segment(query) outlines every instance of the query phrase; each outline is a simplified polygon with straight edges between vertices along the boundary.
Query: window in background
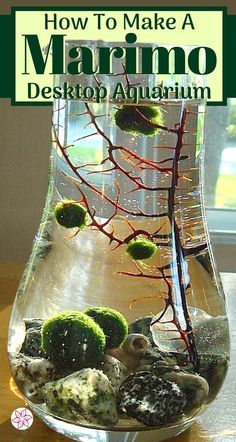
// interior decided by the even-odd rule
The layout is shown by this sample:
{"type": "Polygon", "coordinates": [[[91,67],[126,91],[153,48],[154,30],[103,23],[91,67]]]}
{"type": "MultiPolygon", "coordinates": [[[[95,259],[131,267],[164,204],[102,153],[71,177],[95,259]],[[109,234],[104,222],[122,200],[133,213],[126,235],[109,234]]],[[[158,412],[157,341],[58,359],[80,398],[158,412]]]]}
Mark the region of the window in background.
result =
{"type": "Polygon", "coordinates": [[[205,162],[205,182],[206,204],[208,208],[208,220],[210,230],[217,231],[222,231],[226,234],[230,232],[236,234],[236,99],[230,99],[227,106],[208,107],[206,113],[206,136],[205,143],[206,147],[205,162]]]}
{"type": "Polygon", "coordinates": [[[206,116],[206,134],[205,143],[206,147],[205,156],[205,200],[207,208],[207,216],[211,239],[215,249],[215,257],[220,271],[236,272],[236,99],[230,99],[227,106],[207,107],[206,116]]]}
{"type": "Polygon", "coordinates": [[[208,107],[206,114],[206,146],[205,169],[206,193],[206,202],[209,207],[236,209],[236,99],[229,99],[228,106],[208,107]]]}

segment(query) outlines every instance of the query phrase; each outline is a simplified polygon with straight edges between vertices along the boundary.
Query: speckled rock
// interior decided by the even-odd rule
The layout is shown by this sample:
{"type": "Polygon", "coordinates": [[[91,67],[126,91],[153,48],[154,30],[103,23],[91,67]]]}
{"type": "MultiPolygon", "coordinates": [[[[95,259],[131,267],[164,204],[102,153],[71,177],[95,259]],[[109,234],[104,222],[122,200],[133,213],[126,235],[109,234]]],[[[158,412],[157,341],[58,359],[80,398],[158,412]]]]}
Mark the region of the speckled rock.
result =
{"type": "Polygon", "coordinates": [[[42,387],[48,382],[55,378],[55,368],[53,364],[47,360],[42,358],[35,358],[27,356],[21,353],[16,353],[10,356],[10,360],[14,379],[19,387],[23,392],[26,397],[33,402],[38,403],[43,402],[43,398],[42,387]]]}
{"type": "Polygon", "coordinates": [[[45,354],[41,346],[41,331],[44,320],[36,318],[31,318],[33,319],[26,319],[24,320],[26,329],[25,338],[21,348],[20,352],[33,357],[45,357],[45,354]]]}
{"type": "Polygon", "coordinates": [[[120,385],[129,374],[128,369],[117,359],[109,355],[104,355],[104,356],[101,363],[98,368],[106,375],[111,383],[115,390],[116,391],[118,392],[120,385]]]}
{"type": "Polygon", "coordinates": [[[64,418],[76,423],[96,425],[102,427],[112,427],[118,420],[115,392],[107,376],[101,371],[96,369],[86,368],[53,382],[47,383],[44,388],[44,396],[48,410],[64,418]]]}
{"type": "Polygon", "coordinates": [[[141,372],[138,372],[128,377],[121,385],[118,398],[119,408],[122,413],[126,413],[128,416],[133,417],[144,424],[149,427],[153,427],[162,425],[177,421],[181,416],[186,405],[187,401],[186,396],[175,383],[163,380],[148,371],[141,372]]]}
{"type": "Polygon", "coordinates": [[[129,334],[136,333],[142,334],[148,338],[152,345],[154,345],[154,340],[153,342],[152,334],[150,329],[150,325],[152,321],[153,317],[151,316],[144,316],[146,317],[141,317],[139,318],[129,325],[129,334]]]}

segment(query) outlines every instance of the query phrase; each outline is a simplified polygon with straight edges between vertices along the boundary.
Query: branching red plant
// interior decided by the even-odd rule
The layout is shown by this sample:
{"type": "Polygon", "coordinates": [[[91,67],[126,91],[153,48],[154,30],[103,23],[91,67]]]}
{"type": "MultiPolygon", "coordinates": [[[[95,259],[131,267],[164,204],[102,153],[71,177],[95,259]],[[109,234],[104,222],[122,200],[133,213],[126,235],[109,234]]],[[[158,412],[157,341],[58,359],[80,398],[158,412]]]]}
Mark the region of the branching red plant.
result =
{"type": "MultiPolygon", "coordinates": [[[[164,300],[165,306],[159,317],[154,320],[152,324],[172,323],[179,335],[178,339],[184,342],[185,350],[189,353],[189,358],[196,369],[198,365],[198,356],[187,303],[187,291],[190,287],[189,282],[185,280],[187,264],[186,257],[191,254],[195,255],[205,248],[205,244],[185,246],[191,241],[191,233],[184,242],[180,234],[180,230],[176,220],[175,205],[177,196],[176,191],[180,188],[179,181],[190,181],[184,171],[179,169],[180,162],[189,159],[189,156],[182,153],[183,147],[192,143],[184,143],[184,137],[186,133],[186,123],[189,112],[186,108],[182,111],[181,121],[173,127],[151,123],[142,113],[138,107],[133,109],[143,121],[156,127],[162,131],[176,135],[176,146],[152,146],[156,149],[165,149],[173,151],[173,156],[160,161],[154,161],[146,157],[143,157],[126,146],[114,144],[110,138],[101,127],[97,120],[103,116],[93,114],[90,104],[84,102],[85,110],[79,115],[87,115],[89,120],[85,127],[92,125],[91,133],[78,138],[76,141],[96,136],[102,138],[106,145],[107,155],[99,164],[88,163],[81,165],[75,165],[70,158],[68,151],[69,146],[63,146],[58,138],[56,129],[54,126],[54,141],[66,163],[77,178],[73,181],[81,195],[81,203],[86,207],[90,220],[89,228],[96,229],[107,237],[110,244],[114,243],[113,249],[126,245],[140,236],[148,239],[155,243],[157,247],[172,248],[172,262],[160,267],[150,267],[148,272],[145,267],[134,262],[137,271],[123,271],[117,272],[127,277],[146,278],[164,281],[166,288],[165,296],[155,296],[164,300]],[[116,196],[111,198],[106,189],[102,190],[88,179],[89,175],[96,173],[104,174],[113,170],[134,186],[128,193],[147,191],[154,195],[156,199],[166,201],[166,208],[165,212],[147,213],[140,208],[136,211],[124,206],[122,202],[122,192],[120,186],[116,181],[116,196]],[[144,229],[136,228],[127,216],[131,218],[142,218],[146,219],[165,218],[162,224],[156,231],[152,233],[144,229]],[[87,194],[88,188],[92,195],[106,201],[111,210],[111,215],[103,222],[98,215],[87,194]],[[155,171],[157,176],[164,174],[169,177],[171,184],[163,186],[152,186],[145,183],[142,176],[143,171],[155,171]],[[131,232],[124,238],[119,237],[116,233],[113,220],[119,216],[126,223],[131,232]],[[165,321],[165,314],[170,307],[172,315],[171,321],[165,321]],[[171,228],[169,233],[163,233],[166,222],[171,228]],[[99,166],[99,170],[90,171],[91,167],[99,166]],[[179,319],[184,317],[185,325],[179,319]],[[164,165],[171,162],[171,166],[167,167],[164,165]]],[[[193,228],[194,222],[190,222],[189,226],[193,228]]],[[[135,299],[132,304],[139,300],[135,299]]]]}

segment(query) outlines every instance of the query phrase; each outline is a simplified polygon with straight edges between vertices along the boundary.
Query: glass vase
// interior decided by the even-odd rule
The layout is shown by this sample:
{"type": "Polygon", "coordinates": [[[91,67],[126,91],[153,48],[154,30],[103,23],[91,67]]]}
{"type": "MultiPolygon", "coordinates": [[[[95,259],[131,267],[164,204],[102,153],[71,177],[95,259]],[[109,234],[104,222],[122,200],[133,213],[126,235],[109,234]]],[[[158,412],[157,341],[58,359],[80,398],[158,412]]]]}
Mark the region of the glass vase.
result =
{"type": "MultiPolygon", "coordinates": [[[[229,338],[224,296],[216,271],[208,236],[203,201],[204,103],[198,100],[173,99],[162,101],[141,98],[137,104],[130,100],[108,100],[97,104],[93,98],[82,98],[75,100],[55,100],[53,115],[51,168],[47,199],[41,223],[15,300],[10,323],[8,352],[14,380],[34,413],[55,430],[78,441],[117,442],[161,441],[178,434],[190,426],[193,421],[214,399],[221,387],[227,371],[229,356],[229,338]]],[[[132,84],[126,73],[119,73],[108,79],[111,89],[119,77],[125,88],[132,84]]],[[[90,83],[91,88],[102,83],[102,79],[93,77],[90,83]]],[[[88,86],[88,78],[82,78],[81,87],[88,86]]],[[[147,79],[139,77],[139,85],[147,84],[147,79]]]]}

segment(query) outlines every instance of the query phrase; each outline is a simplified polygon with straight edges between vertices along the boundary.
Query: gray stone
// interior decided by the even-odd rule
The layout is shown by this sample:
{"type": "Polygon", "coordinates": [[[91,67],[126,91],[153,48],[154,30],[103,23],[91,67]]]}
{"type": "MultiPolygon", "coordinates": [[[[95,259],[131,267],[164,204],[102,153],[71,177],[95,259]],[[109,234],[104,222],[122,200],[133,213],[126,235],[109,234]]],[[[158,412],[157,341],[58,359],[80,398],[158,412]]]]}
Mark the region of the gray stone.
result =
{"type": "Polygon", "coordinates": [[[41,330],[30,328],[26,331],[26,332],[24,341],[21,348],[20,352],[23,353],[28,356],[37,357],[45,357],[45,354],[41,346],[41,330]]]}
{"type": "Polygon", "coordinates": [[[164,360],[165,361],[160,360],[160,361],[155,362],[152,366],[151,370],[153,374],[159,377],[166,374],[167,373],[179,373],[181,370],[179,366],[173,363],[173,361],[170,362],[172,362],[171,364],[164,360]]]}
{"type": "Polygon", "coordinates": [[[29,318],[25,319],[24,320],[26,329],[25,338],[21,348],[20,352],[23,353],[28,356],[37,357],[45,357],[45,354],[41,346],[41,334],[42,326],[45,321],[43,319],[35,318],[29,318]]]}
{"type": "Polygon", "coordinates": [[[208,354],[200,355],[200,361],[199,374],[204,378],[205,378],[209,385],[209,393],[207,402],[211,402],[219,392],[226,376],[228,368],[228,360],[226,356],[208,354]]]}
{"type": "Polygon", "coordinates": [[[26,332],[29,329],[33,328],[34,329],[40,329],[41,331],[42,326],[45,321],[44,319],[38,318],[26,318],[23,320],[25,324],[26,332]]]}
{"type": "Polygon", "coordinates": [[[206,402],[209,392],[209,386],[206,380],[202,377],[195,374],[188,374],[180,371],[178,372],[167,372],[161,376],[162,379],[170,381],[176,383],[185,394],[187,398],[187,403],[184,409],[184,412],[188,412],[196,409],[202,406],[206,402]]]}
{"type": "Polygon", "coordinates": [[[170,355],[169,353],[165,353],[161,352],[160,351],[157,347],[152,347],[154,348],[148,348],[143,354],[140,361],[140,365],[152,365],[156,362],[161,361],[165,361],[170,364],[173,365],[177,364],[175,358],[170,355]]]}
{"type": "Polygon", "coordinates": [[[165,362],[159,361],[152,366],[151,370],[154,374],[162,379],[171,381],[176,383],[185,394],[187,398],[187,403],[184,411],[187,412],[194,409],[199,408],[202,404],[206,402],[209,392],[209,386],[207,381],[202,377],[197,374],[193,373],[189,373],[177,365],[169,365],[165,362]]]}
{"type": "Polygon", "coordinates": [[[123,381],[128,375],[129,373],[127,368],[117,359],[109,355],[104,355],[104,356],[101,363],[98,368],[106,375],[111,383],[115,390],[116,391],[118,392],[120,386],[123,381]]]}

